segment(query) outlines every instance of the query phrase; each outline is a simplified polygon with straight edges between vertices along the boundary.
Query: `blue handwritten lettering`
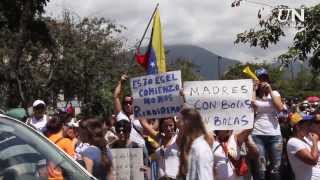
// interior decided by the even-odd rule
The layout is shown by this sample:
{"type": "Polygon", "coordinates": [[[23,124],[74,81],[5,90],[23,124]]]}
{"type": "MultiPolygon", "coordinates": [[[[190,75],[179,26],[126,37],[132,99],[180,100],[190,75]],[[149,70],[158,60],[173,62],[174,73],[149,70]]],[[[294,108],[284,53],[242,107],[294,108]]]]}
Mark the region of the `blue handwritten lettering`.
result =
{"type": "Polygon", "coordinates": [[[221,103],[221,108],[224,109],[233,109],[238,108],[236,109],[245,108],[250,108],[251,104],[251,101],[250,100],[246,100],[242,101],[241,100],[233,101],[222,100],[221,103]]]}
{"type": "Polygon", "coordinates": [[[141,85],[140,79],[136,79],[134,80],[133,80],[132,84],[133,82],[133,89],[139,88],[141,85]]]}
{"type": "Polygon", "coordinates": [[[134,109],[134,115],[137,117],[141,117],[140,110],[141,112],[141,108],[138,106],[134,106],[133,111],[134,109]]]}
{"type": "Polygon", "coordinates": [[[223,117],[215,116],[213,117],[214,125],[217,126],[244,126],[248,124],[249,122],[246,115],[243,115],[239,117],[238,116],[232,117],[223,117]]]}

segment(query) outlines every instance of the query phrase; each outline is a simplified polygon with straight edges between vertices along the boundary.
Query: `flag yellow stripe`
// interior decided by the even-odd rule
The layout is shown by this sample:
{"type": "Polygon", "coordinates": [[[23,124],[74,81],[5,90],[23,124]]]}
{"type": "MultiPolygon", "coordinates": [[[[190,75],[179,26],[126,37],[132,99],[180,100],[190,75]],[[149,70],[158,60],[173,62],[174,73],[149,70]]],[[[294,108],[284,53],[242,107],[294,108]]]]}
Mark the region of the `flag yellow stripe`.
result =
{"type": "Polygon", "coordinates": [[[153,23],[153,27],[152,42],[152,46],[154,50],[156,56],[157,62],[158,72],[161,73],[166,72],[166,61],[164,45],[163,40],[162,34],[162,30],[160,18],[159,10],[157,9],[154,16],[153,23]]]}

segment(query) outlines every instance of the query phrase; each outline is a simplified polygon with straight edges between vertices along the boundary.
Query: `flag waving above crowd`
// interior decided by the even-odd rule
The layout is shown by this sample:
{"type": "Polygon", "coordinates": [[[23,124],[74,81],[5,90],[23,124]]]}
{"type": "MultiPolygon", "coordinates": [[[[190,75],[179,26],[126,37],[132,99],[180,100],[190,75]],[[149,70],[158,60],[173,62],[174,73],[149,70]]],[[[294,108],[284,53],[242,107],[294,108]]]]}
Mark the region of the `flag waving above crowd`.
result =
{"type": "Polygon", "coordinates": [[[160,18],[160,14],[159,10],[157,6],[153,15],[153,24],[151,34],[151,38],[145,54],[139,54],[139,48],[141,47],[138,47],[138,52],[136,55],[136,61],[146,70],[147,74],[153,74],[162,73],[166,72],[166,61],[164,45],[162,34],[162,28],[160,18]]]}

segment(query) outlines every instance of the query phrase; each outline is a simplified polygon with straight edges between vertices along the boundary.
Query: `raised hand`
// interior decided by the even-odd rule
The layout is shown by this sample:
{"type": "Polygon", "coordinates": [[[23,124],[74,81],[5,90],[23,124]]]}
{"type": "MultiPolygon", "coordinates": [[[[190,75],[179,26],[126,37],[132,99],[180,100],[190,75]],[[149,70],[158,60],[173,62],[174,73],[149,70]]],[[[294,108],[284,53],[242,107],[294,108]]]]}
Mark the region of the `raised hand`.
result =
{"type": "Polygon", "coordinates": [[[317,143],[318,139],[319,141],[319,136],[315,133],[311,133],[310,131],[309,136],[313,142],[317,143]]]}
{"type": "Polygon", "coordinates": [[[128,79],[128,75],[126,74],[122,74],[121,77],[121,79],[119,79],[123,82],[127,80],[128,79]]]}

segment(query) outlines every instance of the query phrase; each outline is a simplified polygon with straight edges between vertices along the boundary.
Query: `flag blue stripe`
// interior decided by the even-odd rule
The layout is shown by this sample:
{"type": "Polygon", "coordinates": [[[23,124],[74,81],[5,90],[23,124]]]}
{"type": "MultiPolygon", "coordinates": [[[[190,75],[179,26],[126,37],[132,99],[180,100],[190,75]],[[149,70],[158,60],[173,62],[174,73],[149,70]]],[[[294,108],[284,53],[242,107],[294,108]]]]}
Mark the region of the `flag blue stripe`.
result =
{"type": "Polygon", "coordinates": [[[147,70],[147,74],[156,74],[158,73],[158,69],[157,64],[156,55],[152,47],[151,48],[149,54],[148,65],[147,70]]]}

